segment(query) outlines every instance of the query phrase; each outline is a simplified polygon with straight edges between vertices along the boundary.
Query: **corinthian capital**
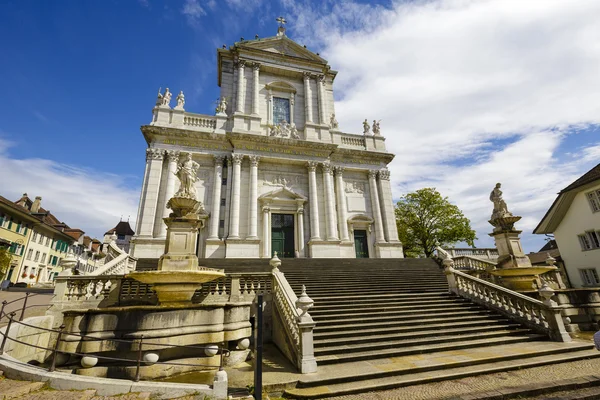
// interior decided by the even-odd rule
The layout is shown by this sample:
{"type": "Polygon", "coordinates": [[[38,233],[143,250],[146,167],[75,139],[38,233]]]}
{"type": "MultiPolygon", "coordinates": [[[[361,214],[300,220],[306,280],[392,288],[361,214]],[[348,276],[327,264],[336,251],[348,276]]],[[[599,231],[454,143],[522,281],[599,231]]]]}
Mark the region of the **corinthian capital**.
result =
{"type": "Polygon", "coordinates": [[[223,155],[214,155],[214,162],[216,166],[222,166],[223,162],[225,158],[225,156],[223,155]]]}
{"type": "Polygon", "coordinates": [[[307,167],[310,172],[314,172],[316,169],[318,165],[318,162],[314,161],[308,161],[307,163],[307,167]]]}
{"type": "Polygon", "coordinates": [[[324,162],[322,165],[323,171],[324,173],[331,174],[333,172],[333,168],[329,162],[324,162]]]}
{"type": "Polygon", "coordinates": [[[262,64],[254,62],[256,63],[253,63],[252,67],[254,71],[259,71],[261,66],[261,65],[262,64]]]}
{"type": "Polygon", "coordinates": [[[313,75],[309,72],[303,72],[304,81],[305,80],[310,80],[312,76],[313,75]]]}
{"type": "Polygon", "coordinates": [[[368,173],[369,179],[375,179],[379,171],[377,170],[369,170],[368,173]]]}
{"type": "Polygon", "coordinates": [[[175,161],[175,162],[179,161],[180,153],[180,151],[174,150],[167,150],[166,153],[167,160],[170,162],[175,161]]]}
{"type": "Polygon", "coordinates": [[[163,159],[164,151],[160,149],[152,148],[148,148],[146,151],[146,159],[149,160],[161,160],[163,159]]]}
{"type": "Polygon", "coordinates": [[[324,83],[325,81],[325,75],[324,75],[321,74],[317,76],[318,82],[320,83],[324,83]]]}
{"type": "Polygon", "coordinates": [[[249,157],[250,163],[252,167],[257,167],[260,159],[260,156],[254,155],[250,155],[249,157]]]}
{"type": "Polygon", "coordinates": [[[379,171],[379,178],[382,180],[390,180],[390,171],[386,169],[383,169],[379,171]]]}
{"type": "Polygon", "coordinates": [[[335,166],[334,169],[336,175],[339,176],[343,176],[343,171],[344,173],[345,168],[341,166],[335,166]]]}
{"type": "Polygon", "coordinates": [[[243,159],[244,155],[240,154],[233,154],[232,156],[232,160],[233,164],[240,165],[243,159]]]}

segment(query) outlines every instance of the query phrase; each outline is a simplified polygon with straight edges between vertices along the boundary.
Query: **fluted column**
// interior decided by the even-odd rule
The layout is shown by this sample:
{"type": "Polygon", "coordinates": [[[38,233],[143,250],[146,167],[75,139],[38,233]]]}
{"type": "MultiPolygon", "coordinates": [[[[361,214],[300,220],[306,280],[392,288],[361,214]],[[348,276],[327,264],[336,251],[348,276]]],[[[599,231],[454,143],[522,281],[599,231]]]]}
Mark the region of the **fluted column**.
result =
{"type": "Polygon", "coordinates": [[[336,221],[335,208],[335,201],[333,187],[333,178],[332,176],[333,170],[332,166],[328,163],[322,163],[323,173],[323,179],[325,191],[326,205],[326,226],[327,240],[338,240],[336,221]]]}
{"type": "Polygon", "coordinates": [[[336,187],[337,199],[338,227],[341,240],[345,241],[349,241],[349,234],[347,222],[347,205],[345,199],[345,191],[343,179],[343,174],[344,168],[339,166],[335,168],[336,187]]]}
{"type": "Polygon", "coordinates": [[[260,157],[255,155],[249,156],[250,162],[250,173],[249,208],[249,232],[248,239],[257,239],[258,237],[257,233],[258,211],[258,165],[260,157]]]}
{"type": "Polygon", "coordinates": [[[298,252],[300,257],[305,257],[304,231],[304,208],[300,208],[297,210],[298,230],[297,234],[298,246],[298,252]]]}
{"type": "Polygon", "coordinates": [[[379,180],[379,194],[382,213],[384,228],[386,236],[386,240],[390,242],[399,241],[397,227],[395,221],[395,214],[394,205],[392,199],[392,192],[390,182],[390,173],[388,169],[383,169],[378,172],[379,180]]]}
{"type": "Polygon", "coordinates": [[[244,79],[245,61],[239,60],[237,64],[238,73],[237,90],[236,113],[244,113],[244,101],[245,103],[244,94],[244,79]]]}
{"type": "Polygon", "coordinates": [[[144,196],[142,204],[140,206],[142,209],[140,217],[138,235],[143,236],[152,236],[154,228],[154,222],[156,214],[159,189],[162,172],[162,166],[164,150],[152,148],[148,148],[147,151],[148,175],[144,191],[144,196]]]}
{"type": "Polygon", "coordinates": [[[318,199],[316,177],[316,168],[318,163],[314,161],[309,161],[307,164],[308,169],[309,187],[310,216],[311,228],[310,226],[311,236],[311,240],[320,240],[319,218],[318,199]]]}
{"type": "MultiPolygon", "coordinates": [[[[175,192],[175,175],[180,154],[180,151],[170,150],[166,152],[167,164],[168,162],[167,171],[167,175],[165,191],[163,210],[163,218],[167,218],[170,214],[171,210],[166,206],[169,200],[174,196],[175,192]]],[[[160,221],[159,237],[166,237],[166,225],[164,221],[160,221]]]]}
{"type": "Polygon", "coordinates": [[[370,190],[370,194],[372,209],[373,217],[375,224],[376,242],[384,242],[385,238],[383,229],[381,212],[378,193],[377,186],[376,182],[377,170],[370,170],[368,173],[370,190]]]}
{"type": "Polygon", "coordinates": [[[244,156],[240,154],[232,154],[232,161],[233,165],[232,200],[230,218],[230,226],[228,239],[239,239],[239,226],[240,204],[241,173],[241,163],[244,156]]]}
{"type": "Polygon", "coordinates": [[[304,87],[305,109],[305,119],[307,123],[313,123],[312,108],[312,93],[310,85],[310,81],[311,77],[310,73],[306,72],[304,74],[304,87]]]}
{"type": "Polygon", "coordinates": [[[262,208],[263,220],[263,240],[262,238],[263,246],[263,257],[270,258],[270,230],[269,215],[270,209],[267,205],[262,208]]]}
{"type": "Polygon", "coordinates": [[[253,63],[253,88],[252,111],[252,115],[259,115],[259,77],[260,63],[253,63]]]}
{"type": "Polygon", "coordinates": [[[212,208],[210,218],[210,230],[208,239],[218,239],[218,235],[220,218],[221,199],[222,177],[222,171],[224,156],[214,156],[214,163],[212,201],[212,208]]]}
{"type": "Polygon", "coordinates": [[[325,82],[325,75],[319,75],[317,80],[318,90],[317,92],[319,109],[320,121],[321,124],[326,124],[328,123],[326,115],[326,110],[325,108],[326,104],[324,84],[325,82]]]}

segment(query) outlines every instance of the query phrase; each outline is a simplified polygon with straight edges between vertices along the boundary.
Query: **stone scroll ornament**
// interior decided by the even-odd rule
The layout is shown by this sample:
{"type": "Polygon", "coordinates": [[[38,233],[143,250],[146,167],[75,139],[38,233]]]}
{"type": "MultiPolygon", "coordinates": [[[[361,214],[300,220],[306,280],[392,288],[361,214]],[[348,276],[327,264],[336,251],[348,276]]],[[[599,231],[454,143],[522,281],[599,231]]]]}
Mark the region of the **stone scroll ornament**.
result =
{"type": "Polygon", "coordinates": [[[196,196],[197,196],[195,184],[198,179],[198,174],[199,164],[192,160],[192,154],[188,153],[184,161],[178,164],[175,174],[178,178],[180,182],[180,187],[174,197],[182,197],[197,200],[196,196]]]}

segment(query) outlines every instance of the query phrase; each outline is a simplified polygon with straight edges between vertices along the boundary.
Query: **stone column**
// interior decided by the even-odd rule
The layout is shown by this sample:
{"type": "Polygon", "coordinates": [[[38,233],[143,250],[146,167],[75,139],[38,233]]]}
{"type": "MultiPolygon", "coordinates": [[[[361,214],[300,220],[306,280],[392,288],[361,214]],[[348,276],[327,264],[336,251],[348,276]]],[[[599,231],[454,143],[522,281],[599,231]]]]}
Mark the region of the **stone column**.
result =
{"type": "Polygon", "coordinates": [[[318,98],[320,121],[321,124],[326,124],[328,123],[327,119],[325,105],[326,107],[325,96],[325,92],[324,88],[325,76],[320,74],[317,81],[318,89],[317,94],[318,98]]]}
{"type": "Polygon", "coordinates": [[[304,233],[304,208],[300,208],[297,210],[298,230],[297,238],[298,242],[298,252],[300,257],[305,257],[304,233]]]}
{"type": "Polygon", "coordinates": [[[262,208],[263,220],[263,258],[270,258],[270,232],[269,215],[270,209],[267,205],[262,208]]]}
{"type": "Polygon", "coordinates": [[[311,77],[310,73],[306,72],[304,74],[304,87],[305,109],[305,115],[306,123],[313,123],[312,108],[312,92],[310,86],[310,81],[311,77]]]}
{"type": "MultiPolygon", "coordinates": [[[[166,205],[175,193],[175,174],[177,169],[177,165],[179,160],[180,152],[174,150],[170,150],[166,152],[166,156],[168,165],[167,170],[167,175],[163,209],[163,218],[169,217],[171,211],[166,205]]],[[[166,237],[166,224],[161,220],[160,222],[159,237],[166,237]]]]}
{"type": "Polygon", "coordinates": [[[338,223],[338,227],[341,240],[345,241],[349,241],[349,234],[347,220],[347,205],[345,199],[345,189],[343,179],[343,174],[344,168],[339,166],[334,168],[335,172],[336,184],[337,201],[338,223]]]}
{"type": "Polygon", "coordinates": [[[144,175],[141,193],[140,192],[140,197],[137,216],[136,223],[136,232],[139,234],[141,231],[142,211],[143,211],[148,183],[149,182],[150,168],[152,158],[151,154],[153,149],[148,148],[146,151],[146,162],[144,175]]]}
{"type": "Polygon", "coordinates": [[[390,182],[390,172],[386,168],[379,171],[379,193],[384,229],[387,242],[393,242],[398,241],[398,233],[395,221],[395,213],[392,198],[392,194],[390,182]]]}
{"type": "Polygon", "coordinates": [[[230,226],[228,239],[239,239],[239,225],[240,203],[241,174],[241,166],[243,155],[239,154],[232,154],[232,161],[233,165],[232,200],[230,218],[230,226]]]}
{"type": "Polygon", "coordinates": [[[319,218],[318,201],[317,187],[316,178],[316,168],[318,164],[316,161],[309,161],[307,165],[309,173],[309,191],[310,213],[310,219],[311,225],[310,229],[311,233],[311,240],[320,240],[319,218]]]}
{"type": "Polygon", "coordinates": [[[259,115],[259,77],[260,63],[253,63],[253,89],[252,112],[253,115],[259,115]]]}
{"type": "Polygon", "coordinates": [[[210,230],[208,239],[218,239],[218,235],[220,218],[221,197],[222,179],[222,169],[224,156],[214,156],[213,190],[212,197],[212,208],[210,218],[210,230]]]}
{"type": "Polygon", "coordinates": [[[244,104],[245,100],[244,95],[244,79],[245,61],[239,60],[237,63],[238,74],[237,90],[236,113],[244,113],[244,104]]]}
{"type": "Polygon", "coordinates": [[[250,162],[250,173],[249,208],[249,232],[248,239],[258,239],[257,231],[258,207],[258,165],[260,157],[255,155],[249,156],[250,162]]]}
{"type": "Polygon", "coordinates": [[[148,175],[147,183],[144,189],[144,195],[143,204],[139,205],[142,208],[140,222],[140,228],[138,231],[138,236],[152,236],[157,208],[157,203],[161,176],[162,172],[163,150],[154,148],[147,149],[148,175]]]}
{"type": "Polygon", "coordinates": [[[332,166],[328,163],[322,163],[323,173],[323,179],[325,191],[326,203],[326,234],[327,240],[338,240],[336,221],[335,208],[335,203],[333,187],[333,170],[332,166]]]}
{"type": "Polygon", "coordinates": [[[370,170],[368,173],[369,181],[371,202],[372,208],[373,217],[375,224],[376,242],[385,242],[385,238],[383,229],[381,213],[378,193],[377,186],[376,182],[377,170],[370,170]]]}

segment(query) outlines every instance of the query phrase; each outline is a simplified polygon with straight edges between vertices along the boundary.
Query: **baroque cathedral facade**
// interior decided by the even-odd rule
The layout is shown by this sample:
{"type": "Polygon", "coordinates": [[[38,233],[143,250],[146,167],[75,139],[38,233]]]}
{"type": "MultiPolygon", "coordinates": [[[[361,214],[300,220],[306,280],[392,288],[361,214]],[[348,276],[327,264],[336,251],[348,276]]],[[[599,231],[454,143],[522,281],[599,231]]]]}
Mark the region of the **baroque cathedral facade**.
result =
{"type": "Polygon", "coordinates": [[[159,258],[164,252],[166,229],[163,219],[170,214],[167,203],[177,189],[176,169],[180,159],[189,155],[199,165],[195,190],[208,218],[200,230],[195,250],[199,258],[270,258],[276,250],[279,257],[314,258],[393,258],[404,257],[397,233],[388,166],[394,156],[386,151],[385,140],[375,122],[372,131],[366,120],[361,134],[342,133],[335,118],[333,85],[336,74],[324,59],[288,38],[281,26],[276,37],[237,42],[227,49],[218,49],[218,82],[221,89],[221,97],[214,116],[187,112],[182,91],[175,100],[177,104],[170,108],[171,92],[159,93],[151,123],[140,128],[148,144],[144,178],[138,213],[136,235],[132,241],[132,256],[142,258],[159,258]]]}

